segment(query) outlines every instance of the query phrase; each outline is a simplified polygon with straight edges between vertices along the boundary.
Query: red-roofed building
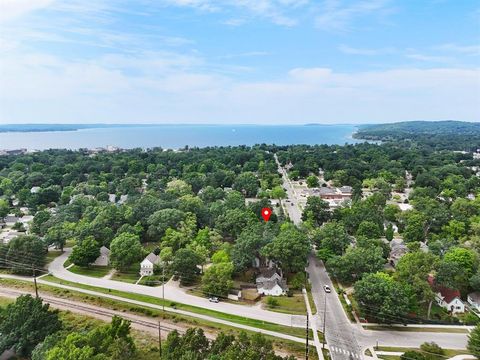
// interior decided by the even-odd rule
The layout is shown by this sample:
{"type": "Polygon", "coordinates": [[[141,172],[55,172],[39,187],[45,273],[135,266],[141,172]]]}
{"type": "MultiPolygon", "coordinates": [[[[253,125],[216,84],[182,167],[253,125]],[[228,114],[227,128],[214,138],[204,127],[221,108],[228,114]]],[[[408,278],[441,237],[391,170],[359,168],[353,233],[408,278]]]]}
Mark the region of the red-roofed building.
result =
{"type": "Polygon", "coordinates": [[[461,295],[459,291],[441,286],[437,286],[432,275],[429,275],[428,280],[429,283],[435,293],[435,296],[437,304],[453,314],[458,313],[465,313],[465,305],[462,301],[460,295],[461,295]]]}

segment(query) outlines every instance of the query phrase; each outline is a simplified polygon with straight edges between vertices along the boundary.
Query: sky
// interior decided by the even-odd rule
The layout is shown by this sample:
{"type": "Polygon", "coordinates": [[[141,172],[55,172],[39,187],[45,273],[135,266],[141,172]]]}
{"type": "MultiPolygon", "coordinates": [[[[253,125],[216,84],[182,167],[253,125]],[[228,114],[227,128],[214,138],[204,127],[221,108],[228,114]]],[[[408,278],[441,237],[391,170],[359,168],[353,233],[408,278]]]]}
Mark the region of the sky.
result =
{"type": "Polygon", "coordinates": [[[333,124],[380,123],[413,120],[453,120],[480,121],[480,3],[475,0],[89,0],[0,0],[0,123],[228,123],[295,124],[314,123],[333,124]]]}

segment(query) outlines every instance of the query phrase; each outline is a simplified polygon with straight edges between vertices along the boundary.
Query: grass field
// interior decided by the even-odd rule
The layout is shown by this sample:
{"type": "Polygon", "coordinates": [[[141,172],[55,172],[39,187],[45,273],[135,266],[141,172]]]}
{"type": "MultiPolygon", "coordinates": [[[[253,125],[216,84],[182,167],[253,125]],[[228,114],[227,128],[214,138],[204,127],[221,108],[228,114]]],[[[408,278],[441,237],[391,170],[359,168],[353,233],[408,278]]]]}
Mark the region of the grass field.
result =
{"type": "Polygon", "coordinates": [[[150,296],[114,290],[74,283],[56,278],[51,275],[42,278],[42,280],[65,285],[98,292],[106,294],[114,295],[129,299],[140,301],[151,304],[160,305],[164,304],[167,307],[172,307],[194,313],[205,315],[224,320],[230,321],[235,323],[283,333],[300,337],[304,337],[304,330],[301,328],[289,327],[254,319],[239,316],[220,312],[213,310],[202,308],[165,300],[165,302],[158,298],[150,296]]]}
{"type": "Polygon", "coordinates": [[[406,327],[408,326],[402,327],[398,326],[392,327],[386,326],[382,326],[363,326],[364,330],[381,331],[387,330],[390,331],[417,332],[421,332],[444,333],[468,333],[468,329],[458,328],[445,328],[427,327],[429,326],[418,328],[420,327],[406,327]]]}
{"type": "MultiPolygon", "coordinates": [[[[230,333],[239,334],[240,330],[234,327],[188,316],[166,312],[164,313],[160,310],[151,308],[147,306],[140,306],[121,301],[84,294],[79,292],[55,287],[43,284],[39,284],[39,291],[53,294],[58,297],[82,301],[82,302],[124,312],[134,313],[154,318],[160,317],[177,324],[184,324],[188,326],[202,327],[206,331],[221,331],[230,333]]],[[[270,336],[265,336],[269,339],[273,341],[275,348],[293,353],[294,355],[299,356],[304,353],[304,345],[296,342],[275,338],[270,336]]],[[[0,279],[0,285],[6,287],[33,290],[32,284],[24,281],[9,279],[0,279]]],[[[293,328],[272,324],[275,327],[267,330],[277,331],[282,333],[300,337],[304,337],[304,330],[300,328],[293,328]]],[[[5,306],[12,300],[0,298],[0,307],[5,306]]],[[[71,313],[65,313],[75,317],[78,315],[71,313]]],[[[312,357],[309,359],[317,359],[316,354],[312,357]]],[[[254,334],[250,331],[244,331],[248,334],[254,334]]],[[[314,347],[310,347],[310,351],[314,351],[314,347]]],[[[82,318],[98,321],[87,317],[82,318]]],[[[268,322],[262,324],[268,327],[268,322]]],[[[264,327],[257,326],[259,329],[264,327]]]]}
{"type": "Polygon", "coordinates": [[[99,266],[82,267],[75,265],[74,265],[67,270],[80,275],[82,275],[89,276],[98,278],[102,278],[103,277],[109,273],[111,269],[109,267],[99,266]]]}
{"type": "Polygon", "coordinates": [[[112,280],[120,281],[128,283],[136,283],[140,277],[139,270],[140,270],[140,266],[139,264],[135,264],[129,269],[122,272],[118,271],[117,270],[113,276],[112,275],[112,280]]]}
{"type": "Polygon", "coordinates": [[[262,299],[262,304],[263,302],[265,308],[272,311],[291,314],[304,315],[306,314],[306,306],[305,301],[302,294],[295,294],[292,297],[284,296],[273,297],[267,296],[262,299]],[[272,299],[279,304],[275,306],[269,305],[269,299],[272,299]]]}
{"type": "MultiPolygon", "coordinates": [[[[413,350],[422,351],[418,348],[413,348],[397,347],[393,347],[379,346],[378,351],[398,352],[402,352],[402,353],[406,351],[413,350]]],[[[449,358],[457,355],[468,354],[470,353],[468,352],[470,351],[466,350],[445,349],[444,350],[444,354],[445,358],[449,358]]]]}

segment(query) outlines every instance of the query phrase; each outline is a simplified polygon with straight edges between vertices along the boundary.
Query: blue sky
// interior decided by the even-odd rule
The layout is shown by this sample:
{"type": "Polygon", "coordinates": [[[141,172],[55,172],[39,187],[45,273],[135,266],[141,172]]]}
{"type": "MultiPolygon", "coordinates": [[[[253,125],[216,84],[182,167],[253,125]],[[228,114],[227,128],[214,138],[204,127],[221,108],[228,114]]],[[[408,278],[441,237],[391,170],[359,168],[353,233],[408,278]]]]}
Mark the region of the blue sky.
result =
{"type": "Polygon", "coordinates": [[[358,123],[451,119],[480,121],[480,4],[475,0],[158,0],[0,0],[0,123],[50,122],[65,123],[105,122],[116,123],[358,123]]]}

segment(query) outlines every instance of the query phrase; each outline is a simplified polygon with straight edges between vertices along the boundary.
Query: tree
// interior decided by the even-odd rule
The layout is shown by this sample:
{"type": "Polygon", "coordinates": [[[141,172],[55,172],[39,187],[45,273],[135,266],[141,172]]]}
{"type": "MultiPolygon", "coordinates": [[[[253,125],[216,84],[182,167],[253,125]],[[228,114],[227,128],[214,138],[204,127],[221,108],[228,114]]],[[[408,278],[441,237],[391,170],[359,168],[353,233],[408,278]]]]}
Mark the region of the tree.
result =
{"type": "Polygon", "coordinates": [[[202,278],[202,282],[203,290],[206,294],[211,295],[226,297],[229,291],[233,285],[232,276],[234,267],[232,262],[221,262],[212,264],[205,272],[202,278]]]}
{"type": "Polygon", "coordinates": [[[468,343],[467,348],[470,352],[473,355],[477,358],[480,358],[480,325],[477,325],[468,335],[468,343]]]}
{"type": "Polygon", "coordinates": [[[6,263],[11,268],[14,273],[25,274],[31,275],[33,268],[37,270],[42,269],[46,262],[46,256],[47,250],[42,240],[38,236],[32,235],[20,235],[10,241],[8,245],[8,250],[6,256],[6,263]]]}
{"type": "Polygon", "coordinates": [[[12,348],[20,356],[25,357],[29,357],[36,345],[45,339],[45,337],[57,331],[61,328],[61,323],[58,317],[58,311],[51,311],[48,304],[42,304],[42,299],[33,297],[29,295],[23,295],[18,297],[14,303],[8,305],[0,318],[0,332],[2,335],[0,338],[0,354],[6,350],[12,348]]]}
{"type": "Polygon", "coordinates": [[[267,244],[268,240],[264,236],[264,228],[261,224],[257,223],[245,228],[240,234],[233,246],[231,255],[233,263],[234,263],[235,271],[239,272],[245,270],[252,265],[255,258],[259,253],[261,248],[267,244]]]}
{"type": "Polygon", "coordinates": [[[274,187],[273,187],[270,193],[270,197],[273,199],[283,199],[287,197],[286,191],[280,186],[276,186],[274,187]]]}
{"type": "Polygon", "coordinates": [[[430,360],[436,360],[443,359],[445,354],[445,352],[439,345],[434,342],[426,342],[420,345],[420,349],[423,353],[425,357],[425,359],[430,360]]]}
{"type": "Polygon", "coordinates": [[[181,221],[185,219],[185,213],[180,210],[172,208],[168,208],[166,209],[158,210],[148,217],[148,235],[151,240],[157,241],[164,236],[167,229],[170,228],[174,229],[178,227],[181,221]]]}
{"type": "Polygon", "coordinates": [[[166,192],[178,198],[185,195],[192,194],[192,189],[191,185],[187,183],[183,180],[176,179],[167,183],[166,192]]]}
{"type": "Polygon", "coordinates": [[[326,265],[330,272],[341,281],[348,282],[352,282],[363,277],[365,274],[374,273],[381,270],[385,263],[383,256],[383,250],[379,247],[374,246],[372,247],[362,247],[348,248],[346,252],[343,256],[335,256],[328,260],[326,265]]]}
{"type": "Polygon", "coordinates": [[[135,356],[136,349],[133,339],[130,334],[130,321],[125,320],[117,316],[113,316],[111,324],[95,328],[87,333],[71,333],[64,339],[60,341],[53,347],[46,352],[46,360],[103,360],[112,359],[125,360],[130,359],[135,356]]]}
{"type": "Polygon", "coordinates": [[[89,236],[84,239],[78,244],[73,248],[72,252],[69,257],[70,262],[74,263],[76,265],[84,267],[88,266],[96,260],[100,255],[100,246],[93,236],[89,236]]]}
{"type": "Polygon", "coordinates": [[[222,232],[224,236],[228,236],[233,238],[237,238],[240,233],[248,226],[253,223],[258,222],[257,216],[249,210],[239,209],[231,209],[233,210],[228,210],[223,214],[218,217],[216,223],[216,228],[222,232]]]}
{"type": "Polygon", "coordinates": [[[373,222],[364,220],[360,224],[357,230],[356,235],[357,236],[362,236],[371,239],[377,239],[381,237],[382,233],[381,229],[379,228],[378,224],[377,224],[373,222]]]}
{"type": "Polygon", "coordinates": [[[465,271],[465,275],[468,277],[472,276],[478,268],[478,256],[474,250],[457,247],[455,247],[448,250],[445,254],[443,260],[446,262],[454,263],[456,264],[465,271]]]}
{"type": "Polygon", "coordinates": [[[331,254],[338,255],[342,255],[345,251],[348,246],[351,242],[351,238],[347,233],[342,223],[334,221],[324,224],[321,228],[314,230],[312,236],[314,241],[319,249],[328,249],[331,254]]]}
{"type": "Polygon", "coordinates": [[[319,185],[319,180],[317,176],[313,175],[309,176],[308,176],[306,180],[307,186],[310,188],[318,187],[319,185]]]}
{"type": "Polygon", "coordinates": [[[391,222],[393,222],[397,221],[397,217],[401,212],[401,211],[398,205],[394,204],[387,204],[384,209],[384,213],[385,219],[391,222]]]}
{"type": "Polygon", "coordinates": [[[407,211],[405,217],[406,217],[405,226],[403,233],[403,238],[405,242],[410,242],[417,241],[424,242],[426,235],[426,219],[424,215],[420,213],[413,211],[407,211]]]}
{"type": "Polygon", "coordinates": [[[143,247],[142,247],[138,236],[133,234],[127,233],[123,233],[113,239],[110,246],[111,253],[110,256],[110,261],[113,266],[120,271],[124,271],[128,269],[135,263],[139,261],[143,255],[143,247]]]}
{"type": "Polygon", "coordinates": [[[389,242],[393,240],[394,234],[393,225],[390,223],[389,223],[385,231],[385,236],[386,238],[389,242]]]}
{"type": "Polygon", "coordinates": [[[281,227],[279,234],[275,237],[273,241],[264,247],[261,252],[265,257],[277,260],[281,265],[282,269],[287,272],[295,272],[302,271],[306,264],[307,258],[311,248],[311,245],[306,235],[291,223],[284,223],[281,227]]]}
{"type": "Polygon", "coordinates": [[[0,219],[1,219],[8,215],[10,209],[9,205],[7,201],[3,199],[0,199],[0,219]]]}
{"type": "Polygon", "coordinates": [[[172,265],[172,269],[175,275],[180,278],[181,285],[187,285],[193,283],[200,270],[199,270],[198,266],[201,265],[201,260],[196,253],[189,249],[181,249],[176,252],[172,265]]]}
{"type": "Polygon", "coordinates": [[[65,222],[60,224],[52,226],[48,229],[44,239],[47,245],[55,245],[56,248],[62,251],[64,246],[67,241],[73,237],[75,228],[75,223],[65,222]]]}
{"type": "Polygon", "coordinates": [[[397,283],[391,276],[384,273],[367,274],[360,280],[355,283],[355,297],[364,313],[382,323],[396,323],[404,321],[409,310],[410,296],[410,289],[408,285],[397,283]]]}
{"type": "Polygon", "coordinates": [[[247,197],[255,197],[258,191],[259,186],[258,184],[258,180],[254,173],[250,172],[243,172],[237,176],[233,185],[234,189],[242,193],[247,197]]]}
{"type": "Polygon", "coordinates": [[[313,196],[308,197],[306,205],[302,214],[302,221],[311,221],[314,225],[319,226],[330,219],[329,204],[325,201],[319,197],[313,196]]]}

